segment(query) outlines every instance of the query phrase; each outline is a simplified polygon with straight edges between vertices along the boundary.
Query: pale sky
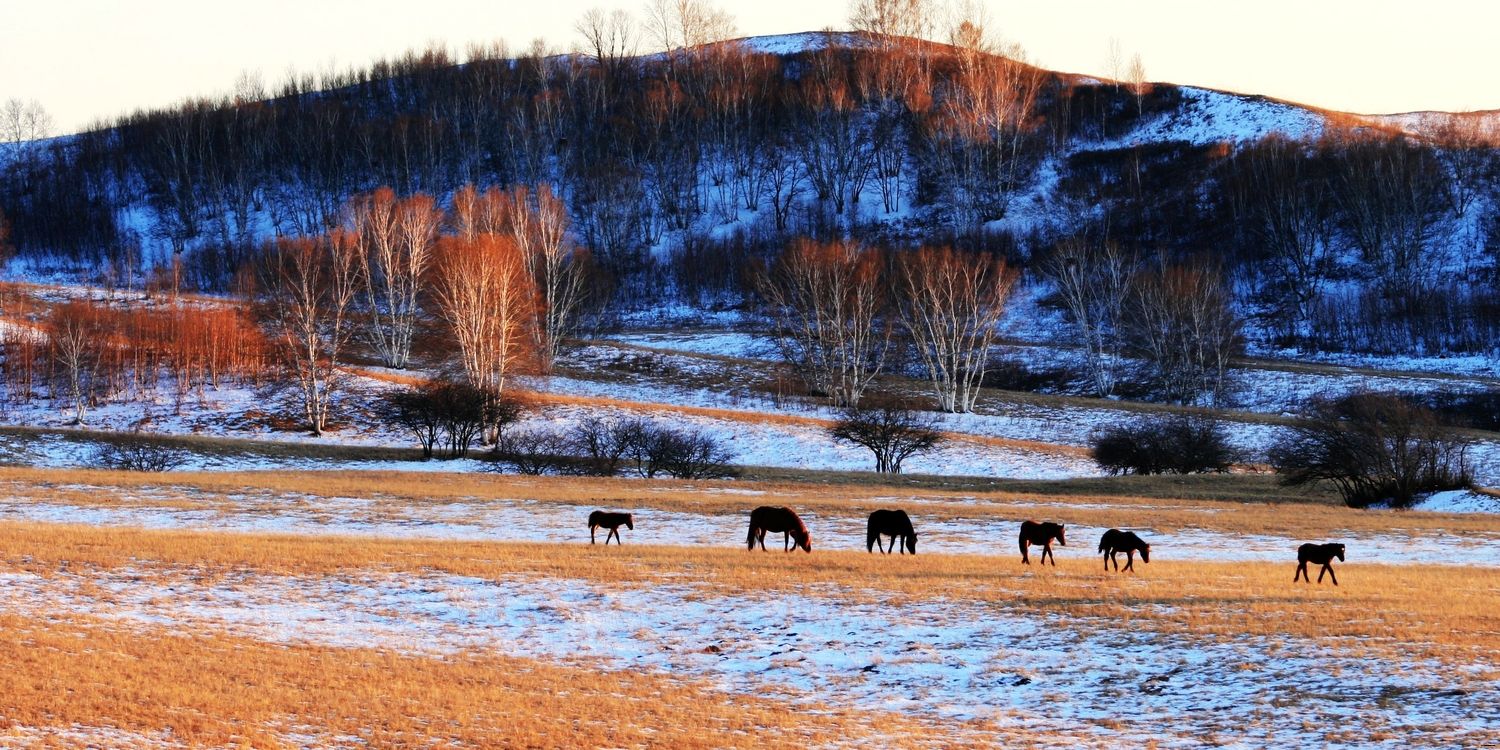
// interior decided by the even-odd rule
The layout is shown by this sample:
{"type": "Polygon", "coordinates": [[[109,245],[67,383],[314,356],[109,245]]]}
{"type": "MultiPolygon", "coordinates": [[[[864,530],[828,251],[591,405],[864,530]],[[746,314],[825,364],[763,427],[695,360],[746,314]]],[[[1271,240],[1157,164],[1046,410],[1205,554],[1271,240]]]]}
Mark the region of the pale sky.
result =
{"type": "MultiPolygon", "coordinates": [[[[271,85],[289,71],[348,67],[438,41],[459,53],[470,43],[504,39],[517,51],[539,36],[560,49],[578,42],[572,24],[587,8],[622,8],[640,15],[642,0],[83,0],[0,0],[0,99],[36,99],[53,115],[59,132],[74,131],[101,117],[229,90],[241,71],[256,71],[271,85]]],[[[1139,52],[1150,79],[1263,94],[1344,111],[1387,113],[1427,109],[1463,110],[1500,108],[1500,4],[1489,0],[1259,0],[984,0],[993,30],[1023,45],[1034,62],[1069,72],[1104,73],[1111,38],[1118,39],[1127,56],[1139,52]]],[[[719,0],[718,5],[733,15],[742,36],[847,27],[847,0],[719,0]]]]}

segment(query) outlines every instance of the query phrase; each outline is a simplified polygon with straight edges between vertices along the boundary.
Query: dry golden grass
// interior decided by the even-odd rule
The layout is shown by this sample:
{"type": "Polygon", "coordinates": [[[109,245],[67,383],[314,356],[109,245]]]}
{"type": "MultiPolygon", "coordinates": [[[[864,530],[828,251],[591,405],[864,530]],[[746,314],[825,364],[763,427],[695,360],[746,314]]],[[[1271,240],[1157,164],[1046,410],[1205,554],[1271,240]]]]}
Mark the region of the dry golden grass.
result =
{"type": "MultiPolygon", "coordinates": [[[[481,505],[488,500],[529,500],[589,507],[614,505],[710,514],[742,514],[758,504],[783,504],[821,514],[861,515],[875,508],[901,506],[931,519],[1039,519],[1101,527],[1150,526],[1162,532],[1190,528],[1229,533],[1270,534],[1308,540],[1356,534],[1446,533],[1491,536],[1500,533],[1500,520],[1489,514],[1446,514],[1415,512],[1361,511],[1327,504],[1202,500],[1193,498],[1199,483],[1187,483],[1179,494],[1168,487],[1153,497],[1124,494],[1139,483],[1090,480],[1076,493],[1047,495],[1034,492],[947,490],[855,484],[826,484],[786,481],[710,481],[387,472],[252,472],[148,474],[70,469],[0,468],[0,484],[10,495],[78,505],[134,505],[212,508],[230,495],[274,498],[279,495],[369,498],[379,513],[382,500],[417,506],[458,502],[481,505]]],[[[1271,478],[1224,477],[1222,481],[1247,486],[1247,494],[1274,486],[1271,478]]],[[[1008,550],[1013,541],[1006,539],[1000,545],[1008,550]]]]}
{"type": "Polygon", "coordinates": [[[495,580],[518,576],[587,580],[609,585],[694,582],[705,595],[753,594],[779,590],[858,601],[909,601],[938,599],[978,603],[1006,612],[1086,618],[1078,627],[1113,627],[1116,621],[1166,634],[1195,637],[1282,636],[1320,639],[1404,659],[1414,656],[1500,665],[1500,581],[1491,570],[1452,566],[1337,565],[1342,586],[1292,584],[1293,564],[1137,561],[1138,575],[1104,574],[1092,549],[1062,548],[1058,567],[1023,566],[1012,553],[1002,557],[967,555],[879,556],[860,552],[752,553],[739,548],[639,546],[606,548],[577,545],[429,541],[157,531],[23,523],[0,523],[4,567],[48,576],[63,570],[128,570],[146,575],[188,570],[199,576],[236,572],[313,576],[365,573],[443,573],[495,580]]]}
{"type": "Polygon", "coordinates": [[[932,731],[898,716],[814,704],[792,707],[773,700],[725,693],[663,677],[558,665],[534,660],[468,653],[438,659],[383,650],[273,644],[217,633],[184,634],[157,627],[133,628],[80,616],[35,618],[0,613],[0,746],[39,734],[32,747],[134,747],[142,735],[192,747],[292,748],[364,745],[395,748],[486,747],[567,747],[800,748],[821,737],[874,738],[889,731],[913,744],[934,740],[932,731]],[[95,735],[86,728],[108,728],[95,735]]]}

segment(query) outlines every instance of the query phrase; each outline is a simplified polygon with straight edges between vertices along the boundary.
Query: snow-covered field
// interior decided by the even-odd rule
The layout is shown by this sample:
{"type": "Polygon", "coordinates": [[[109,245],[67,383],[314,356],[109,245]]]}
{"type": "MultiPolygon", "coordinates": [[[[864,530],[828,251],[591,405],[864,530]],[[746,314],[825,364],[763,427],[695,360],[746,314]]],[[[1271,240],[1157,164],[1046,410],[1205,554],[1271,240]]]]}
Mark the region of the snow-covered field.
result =
{"type": "Polygon", "coordinates": [[[1500,707],[1500,686],[1482,663],[1470,671],[1439,668],[1415,657],[1398,665],[1338,647],[1323,639],[1299,642],[1257,637],[1222,639],[1166,634],[1108,619],[1028,615],[1004,603],[923,599],[887,606],[878,593],[828,588],[751,597],[717,593],[690,584],[602,585],[562,578],[516,576],[499,581],[441,574],[304,577],[241,574],[205,579],[191,573],[143,576],[129,569],[96,575],[8,573],[0,576],[0,610],[29,613],[89,613],[119,622],[198,631],[221,629],[246,638],[350,647],[374,646],[435,655],[470,649],[572,662],[608,669],[660,671],[707,680],[724,690],[806,701],[836,695],[843,704],[938,719],[986,719],[1007,727],[1035,728],[1039,746],[1324,746],[1334,726],[1358,747],[1392,732],[1443,746],[1485,729],[1500,707]]]}

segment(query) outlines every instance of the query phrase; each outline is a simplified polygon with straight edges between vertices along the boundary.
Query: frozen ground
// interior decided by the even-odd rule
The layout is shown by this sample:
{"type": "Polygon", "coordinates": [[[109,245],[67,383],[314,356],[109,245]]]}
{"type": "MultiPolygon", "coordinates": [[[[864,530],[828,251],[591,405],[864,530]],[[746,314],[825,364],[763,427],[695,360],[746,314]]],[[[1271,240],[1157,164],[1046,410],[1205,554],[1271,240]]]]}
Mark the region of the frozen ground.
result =
{"type": "MultiPolygon", "coordinates": [[[[113,505],[80,505],[54,502],[43,496],[30,496],[27,487],[11,486],[0,504],[0,519],[109,526],[319,535],[329,534],[452,540],[588,543],[586,520],[590,507],[507,498],[423,504],[389,498],[311,497],[292,494],[251,493],[208,499],[189,507],[166,501],[183,495],[142,489],[125,503],[113,505]]],[[[1076,506],[1063,503],[974,501],[987,507],[985,518],[957,517],[907,498],[890,498],[888,504],[907,508],[919,533],[919,553],[999,555],[1004,566],[1015,563],[1017,523],[1076,506]]],[[[1393,564],[1419,562],[1500,568],[1500,533],[1471,532],[1463,536],[1400,527],[1400,515],[1393,515],[1390,532],[1377,534],[1330,528],[1326,538],[1348,543],[1350,561],[1393,564]]],[[[749,509],[765,503],[748,490],[743,513],[721,514],[685,512],[641,507],[620,507],[601,500],[602,508],[634,513],[636,529],[621,531],[625,543],[736,547],[744,544],[749,509]]],[[[1151,543],[1156,560],[1212,561],[1219,560],[1287,561],[1302,540],[1280,536],[1228,533],[1198,528],[1160,530],[1144,525],[1130,527],[1151,543]]],[[[813,533],[814,550],[865,550],[865,520],[862,513],[825,514],[809,511],[800,514],[813,533]]],[[[1059,557],[1093,557],[1103,527],[1069,524],[1070,545],[1057,549],[1059,557]]],[[[768,535],[767,548],[781,546],[781,535],[768,535]]],[[[1140,508],[1142,520],[1149,522],[1150,508],[1140,508]]]]}
{"type": "Polygon", "coordinates": [[[0,609],[27,614],[88,613],[125,624],[199,632],[215,629],[272,642],[304,642],[345,647],[376,646],[437,655],[465,650],[542,658],[606,669],[659,671],[708,680],[727,691],[813,701],[833,694],[852,706],[905,713],[929,720],[984,719],[1009,728],[1031,728],[1040,746],[1156,747],[1368,745],[1394,731],[1406,741],[1457,747],[1494,728],[1489,719],[1500,710],[1500,689],[1487,665],[1439,668],[1414,655],[1398,664],[1368,657],[1332,637],[1290,641],[1249,636],[1226,640],[1159,632],[1109,619],[1035,614],[1008,603],[921,599],[885,605],[880,593],[830,587],[775,592],[756,597],[726,595],[689,584],[603,585],[581,580],[518,576],[495,580],[447,575],[359,575],[292,577],[240,573],[206,579],[193,571],[121,571],[87,574],[0,574],[0,609]]]}

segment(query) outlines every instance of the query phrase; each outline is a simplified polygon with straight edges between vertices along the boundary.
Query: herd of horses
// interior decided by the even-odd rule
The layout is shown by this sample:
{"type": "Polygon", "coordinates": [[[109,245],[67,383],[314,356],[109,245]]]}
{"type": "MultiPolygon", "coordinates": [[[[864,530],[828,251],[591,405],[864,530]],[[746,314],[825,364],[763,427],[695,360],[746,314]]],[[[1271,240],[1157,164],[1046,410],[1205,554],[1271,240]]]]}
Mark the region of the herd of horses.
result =
{"type": "MultiPolygon", "coordinates": [[[[812,551],[811,534],[806,525],[790,507],[760,506],[751,511],[746,547],[753,551],[758,543],[764,552],[766,533],[782,533],[784,552],[800,548],[808,553],[812,551]]],[[[909,515],[902,509],[882,509],[871,512],[867,524],[867,552],[873,552],[877,545],[882,553],[917,554],[917,535],[909,515]],[[886,536],[890,538],[889,547],[885,544],[886,536]]],[[[1144,563],[1149,563],[1150,545],[1133,532],[1111,528],[1102,535],[1097,549],[1103,558],[1105,570],[1121,571],[1117,558],[1119,552],[1128,555],[1124,571],[1133,572],[1134,556],[1139,553],[1144,563]]],[[[1064,524],[1027,520],[1020,524],[1019,545],[1023,565],[1030,564],[1030,548],[1034,545],[1042,548],[1039,564],[1045,565],[1049,558],[1056,567],[1052,541],[1066,547],[1064,524]]],[[[1305,543],[1298,548],[1298,567],[1293,579],[1310,583],[1308,563],[1320,563],[1319,585],[1327,573],[1334,586],[1339,585],[1330,563],[1335,557],[1342,562],[1345,558],[1345,545],[1341,543],[1305,543]]],[[[609,529],[605,544],[612,538],[620,545],[619,526],[634,529],[632,514],[596,510],[589,515],[590,543],[594,543],[597,528],[609,529]]]]}

